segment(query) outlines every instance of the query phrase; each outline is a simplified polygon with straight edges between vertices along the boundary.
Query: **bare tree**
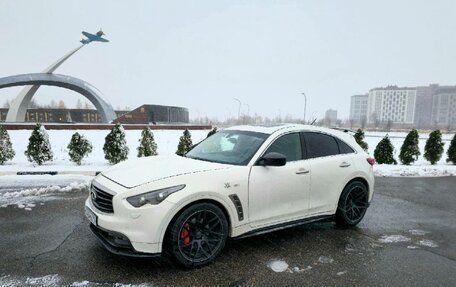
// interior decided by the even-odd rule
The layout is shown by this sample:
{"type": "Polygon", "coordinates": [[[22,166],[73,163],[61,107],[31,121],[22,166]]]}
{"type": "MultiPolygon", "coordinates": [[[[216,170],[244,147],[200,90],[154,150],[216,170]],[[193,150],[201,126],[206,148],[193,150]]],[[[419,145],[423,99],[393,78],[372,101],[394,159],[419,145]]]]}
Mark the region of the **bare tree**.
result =
{"type": "Polygon", "coordinates": [[[374,126],[376,130],[380,125],[381,121],[380,121],[379,117],[378,117],[376,112],[375,112],[371,114],[370,117],[372,122],[374,122],[374,126]]]}
{"type": "Polygon", "coordinates": [[[361,128],[364,130],[366,126],[367,122],[367,118],[366,116],[362,116],[360,122],[361,120],[361,128]]]}
{"type": "Polygon", "coordinates": [[[389,132],[390,132],[391,128],[393,123],[391,119],[389,119],[386,123],[386,124],[385,128],[386,126],[386,131],[389,132]]]}
{"type": "Polygon", "coordinates": [[[349,123],[350,129],[353,129],[353,124],[354,126],[355,119],[351,118],[350,117],[348,121],[349,123]]]}
{"type": "Polygon", "coordinates": [[[41,107],[37,102],[36,100],[32,98],[29,103],[28,108],[39,108],[41,107]]]}

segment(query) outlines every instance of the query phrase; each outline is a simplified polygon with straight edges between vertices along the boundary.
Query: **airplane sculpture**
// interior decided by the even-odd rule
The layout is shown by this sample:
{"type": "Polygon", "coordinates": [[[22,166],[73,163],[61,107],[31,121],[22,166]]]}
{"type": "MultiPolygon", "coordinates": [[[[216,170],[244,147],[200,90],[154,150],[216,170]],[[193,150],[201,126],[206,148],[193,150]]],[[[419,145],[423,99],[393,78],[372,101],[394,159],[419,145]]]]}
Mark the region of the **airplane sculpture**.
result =
{"type": "Polygon", "coordinates": [[[82,31],[82,34],[88,39],[82,39],[80,42],[83,44],[87,44],[93,41],[105,42],[109,42],[110,41],[102,37],[103,35],[107,35],[100,29],[96,34],[92,34],[84,31],[82,31]]]}

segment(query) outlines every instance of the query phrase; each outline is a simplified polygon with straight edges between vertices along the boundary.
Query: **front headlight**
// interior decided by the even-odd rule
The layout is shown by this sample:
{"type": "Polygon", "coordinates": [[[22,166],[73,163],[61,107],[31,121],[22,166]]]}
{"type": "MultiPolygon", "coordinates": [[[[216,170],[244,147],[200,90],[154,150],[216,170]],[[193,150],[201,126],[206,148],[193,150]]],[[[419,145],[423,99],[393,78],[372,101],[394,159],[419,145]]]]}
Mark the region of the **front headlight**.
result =
{"type": "Polygon", "coordinates": [[[179,185],[166,188],[152,191],[133,196],[127,198],[127,200],[132,206],[136,207],[140,207],[146,204],[150,204],[154,205],[158,204],[168,197],[171,194],[178,191],[182,190],[185,186],[184,183],[183,185],[179,185]]]}

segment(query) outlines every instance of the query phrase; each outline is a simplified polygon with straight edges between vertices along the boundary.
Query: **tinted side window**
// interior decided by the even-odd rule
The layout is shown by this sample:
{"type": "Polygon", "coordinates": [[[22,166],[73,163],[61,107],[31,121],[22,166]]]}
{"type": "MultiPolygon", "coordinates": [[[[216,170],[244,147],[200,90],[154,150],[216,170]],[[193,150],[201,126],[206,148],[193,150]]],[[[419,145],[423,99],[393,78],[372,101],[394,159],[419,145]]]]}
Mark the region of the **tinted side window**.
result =
{"type": "Polygon", "coordinates": [[[340,152],[341,154],[345,154],[354,153],[354,151],[351,147],[341,140],[340,139],[338,140],[339,144],[340,152]]]}
{"type": "Polygon", "coordinates": [[[307,146],[307,158],[312,158],[328,156],[335,155],[339,154],[339,150],[338,145],[335,138],[331,136],[323,134],[315,133],[305,133],[305,135],[307,146]]]}
{"type": "Polygon", "coordinates": [[[266,154],[270,152],[277,152],[285,155],[288,163],[288,161],[294,161],[302,159],[302,154],[300,137],[298,133],[292,133],[290,134],[286,134],[275,140],[265,153],[266,154]]]}

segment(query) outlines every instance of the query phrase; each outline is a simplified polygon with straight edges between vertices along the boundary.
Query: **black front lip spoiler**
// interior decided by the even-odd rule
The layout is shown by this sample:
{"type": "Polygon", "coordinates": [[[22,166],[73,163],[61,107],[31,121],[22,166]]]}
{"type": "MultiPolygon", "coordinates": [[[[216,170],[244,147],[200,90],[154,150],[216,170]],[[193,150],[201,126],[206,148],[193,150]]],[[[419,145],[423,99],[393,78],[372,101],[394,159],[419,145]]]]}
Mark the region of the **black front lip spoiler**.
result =
{"type": "Polygon", "coordinates": [[[133,247],[128,239],[122,234],[103,229],[92,224],[90,224],[90,229],[97,237],[105,248],[112,253],[118,255],[131,257],[148,258],[159,257],[162,253],[145,253],[136,251],[133,247]],[[119,236],[123,237],[125,242],[121,245],[116,243],[113,237],[109,234],[119,234],[119,236]]]}

